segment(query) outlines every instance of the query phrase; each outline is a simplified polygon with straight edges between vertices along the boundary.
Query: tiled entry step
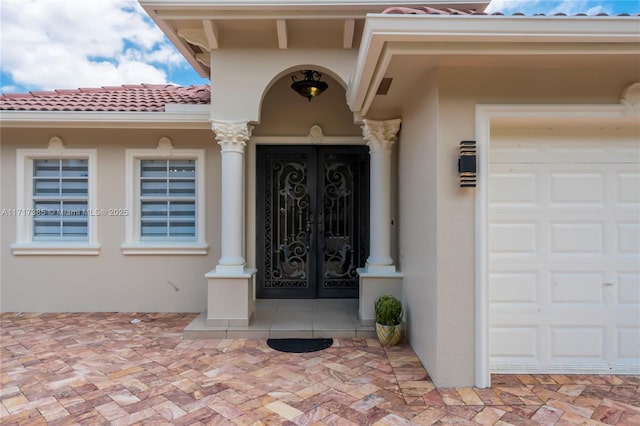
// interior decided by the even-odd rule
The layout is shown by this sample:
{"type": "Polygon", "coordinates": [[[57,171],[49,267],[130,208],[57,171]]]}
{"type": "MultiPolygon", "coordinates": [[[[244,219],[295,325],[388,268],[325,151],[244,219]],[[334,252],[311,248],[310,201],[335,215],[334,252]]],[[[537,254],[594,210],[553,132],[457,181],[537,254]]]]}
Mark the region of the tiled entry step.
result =
{"type": "Polygon", "coordinates": [[[317,337],[352,338],[356,337],[375,338],[375,329],[371,326],[362,326],[357,314],[358,304],[358,299],[257,299],[255,306],[254,317],[249,326],[210,327],[206,326],[206,312],[202,313],[183,330],[183,339],[255,338],[306,338],[317,337]]]}

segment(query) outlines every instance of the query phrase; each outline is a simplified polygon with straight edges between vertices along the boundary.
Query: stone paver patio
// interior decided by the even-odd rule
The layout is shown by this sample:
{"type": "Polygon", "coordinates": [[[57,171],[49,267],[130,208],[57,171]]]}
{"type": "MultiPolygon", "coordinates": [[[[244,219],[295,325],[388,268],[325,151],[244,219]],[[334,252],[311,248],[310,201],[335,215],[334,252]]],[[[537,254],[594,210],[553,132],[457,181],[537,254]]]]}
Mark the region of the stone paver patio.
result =
{"type": "Polygon", "coordinates": [[[373,339],[337,339],[334,346],[324,351],[304,354],[281,353],[270,349],[264,339],[182,341],[182,329],[195,318],[195,314],[20,314],[4,313],[1,317],[1,362],[0,421],[3,425],[138,424],[209,425],[226,424],[369,425],[454,424],[509,425],[640,424],[640,376],[532,375],[493,376],[493,388],[435,388],[409,345],[384,349],[373,339]]]}

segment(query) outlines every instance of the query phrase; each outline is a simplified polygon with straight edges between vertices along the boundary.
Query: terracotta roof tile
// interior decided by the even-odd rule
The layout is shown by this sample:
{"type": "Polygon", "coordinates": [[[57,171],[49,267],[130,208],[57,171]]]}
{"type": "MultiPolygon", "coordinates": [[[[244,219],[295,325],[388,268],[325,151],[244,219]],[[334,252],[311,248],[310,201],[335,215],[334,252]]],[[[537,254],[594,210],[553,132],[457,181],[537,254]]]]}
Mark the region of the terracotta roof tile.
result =
{"type": "MultiPolygon", "coordinates": [[[[403,14],[426,15],[472,15],[495,16],[506,16],[500,12],[487,13],[483,12],[478,12],[472,9],[466,10],[462,10],[447,8],[438,9],[426,6],[418,6],[414,7],[390,7],[381,12],[384,14],[403,14]]],[[[568,15],[564,13],[557,13],[552,15],[538,14],[527,15],[521,12],[515,12],[509,16],[640,16],[640,14],[634,15],[623,13],[615,15],[609,15],[605,13],[599,13],[595,15],[588,15],[584,13],[580,13],[572,15],[568,15]]]]}
{"type": "Polygon", "coordinates": [[[164,112],[166,104],[210,104],[210,87],[206,85],[201,85],[185,87],[172,85],[156,84],[141,84],[139,85],[107,86],[98,88],[61,89],[53,91],[33,91],[28,93],[4,94],[0,97],[0,110],[45,111],[81,111],[164,112]]]}

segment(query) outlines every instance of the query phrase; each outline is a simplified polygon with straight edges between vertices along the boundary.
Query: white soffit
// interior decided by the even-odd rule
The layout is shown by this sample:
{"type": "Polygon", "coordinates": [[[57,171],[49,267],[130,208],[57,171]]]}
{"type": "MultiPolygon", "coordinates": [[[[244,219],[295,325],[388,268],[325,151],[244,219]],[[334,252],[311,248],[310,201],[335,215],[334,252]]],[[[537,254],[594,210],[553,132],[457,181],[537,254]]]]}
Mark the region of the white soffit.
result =
{"type": "MultiPolygon", "coordinates": [[[[429,6],[437,8],[452,8],[483,11],[491,0],[432,0],[428,1],[412,0],[399,1],[387,0],[186,0],[138,0],[152,19],[171,41],[197,72],[203,77],[208,78],[210,70],[207,63],[197,58],[210,51],[225,47],[225,40],[234,42],[239,38],[246,37],[253,33],[253,41],[260,44],[245,47],[267,48],[267,41],[274,39],[276,43],[275,47],[281,49],[293,46],[299,46],[306,42],[306,36],[298,34],[290,34],[287,30],[291,21],[303,23],[311,20],[341,22],[340,27],[344,29],[340,42],[340,47],[347,49],[355,48],[354,39],[358,39],[362,22],[368,13],[380,13],[385,9],[392,6],[396,7],[429,6]],[[260,21],[269,23],[268,29],[256,30],[261,27],[260,21]],[[301,38],[297,43],[290,43],[292,36],[301,38]],[[248,21],[252,31],[245,30],[248,21]],[[360,21],[360,25],[355,25],[355,20],[360,21]]],[[[334,28],[326,28],[325,32],[329,34],[333,32],[334,28]]]]}
{"type": "Polygon", "coordinates": [[[355,73],[347,92],[347,102],[351,109],[363,116],[368,112],[379,85],[393,57],[399,55],[465,55],[472,56],[495,55],[508,56],[533,55],[640,55],[640,17],[632,16],[591,17],[585,16],[534,16],[414,15],[376,14],[367,16],[361,42],[355,73]]]}

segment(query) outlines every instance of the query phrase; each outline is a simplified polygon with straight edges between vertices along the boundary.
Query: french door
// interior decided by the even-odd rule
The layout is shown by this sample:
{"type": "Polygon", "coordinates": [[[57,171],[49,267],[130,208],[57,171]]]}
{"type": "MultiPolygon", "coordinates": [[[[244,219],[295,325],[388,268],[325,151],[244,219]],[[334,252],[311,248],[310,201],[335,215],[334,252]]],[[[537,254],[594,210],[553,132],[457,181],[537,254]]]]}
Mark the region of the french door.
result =
{"type": "Polygon", "coordinates": [[[368,254],[369,206],[369,159],[368,148],[363,146],[257,146],[257,298],[305,298],[328,297],[352,298],[358,296],[358,277],[356,269],[364,266],[368,254]]]}

